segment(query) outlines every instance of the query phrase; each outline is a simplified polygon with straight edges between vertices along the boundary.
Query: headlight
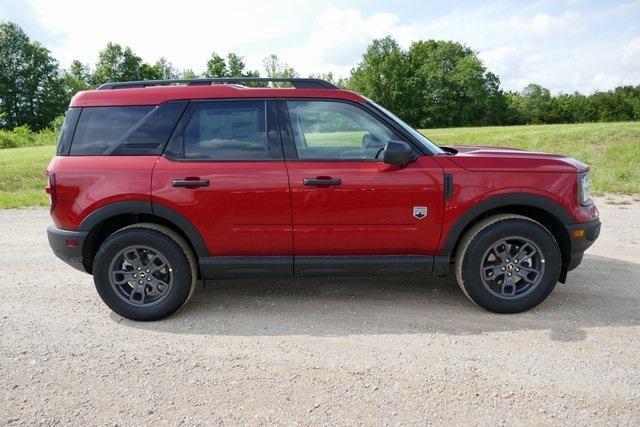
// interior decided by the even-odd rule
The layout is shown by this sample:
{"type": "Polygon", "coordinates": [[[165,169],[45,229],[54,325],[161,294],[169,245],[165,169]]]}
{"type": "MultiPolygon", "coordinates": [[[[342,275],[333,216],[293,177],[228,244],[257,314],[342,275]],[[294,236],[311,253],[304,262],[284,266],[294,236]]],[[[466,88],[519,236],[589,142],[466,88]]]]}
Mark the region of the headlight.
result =
{"type": "Polygon", "coordinates": [[[590,204],[591,201],[589,193],[590,193],[590,187],[591,185],[588,173],[584,171],[584,173],[579,174],[578,181],[578,201],[580,205],[584,206],[590,204]]]}

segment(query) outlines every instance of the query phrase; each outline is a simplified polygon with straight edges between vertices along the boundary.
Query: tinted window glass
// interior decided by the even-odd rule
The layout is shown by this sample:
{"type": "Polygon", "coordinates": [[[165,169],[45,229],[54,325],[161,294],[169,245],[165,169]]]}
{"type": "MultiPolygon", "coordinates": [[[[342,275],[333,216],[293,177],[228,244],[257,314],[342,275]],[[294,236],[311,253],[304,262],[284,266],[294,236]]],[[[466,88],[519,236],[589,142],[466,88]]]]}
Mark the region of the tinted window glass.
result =
{"type": "Polygon", "coordinates": [[[176,101],[162,104],[156,108],[142,120],[139,126],[134,126],[130,132],[124,137],[122,143],[118,145],[112,153],[118,155],[131,154],[159,154],[163,146],[166,142],[187,105],[188,101],[176,101]]]}
{"type": "Polygon", "coordinates": [[[69,149],[77,121],[80,114],[81,110],[80,108],[70,108],[65,115],[65,117],[61,131],[58,139],[57,146],[57,155],[66,155],[69,149]]]}
{"type": "Polygon", "coordinates": [[[382,151],[387,142],[394,138],[394,133],[375,118],[361,109],[349,103],[325,101],[289,101],[287,105],[299,159],[338,160],[342,159],[351,160],[369,160],[380,159],[382,151]]]}
{"type": "Polygon", "coordinates": [[[73,140],[70,154],[75,155],[148,155],[159,154],[187,104],[187,100],[165,103],[159,106],[95,107],[87,107],[82,109],[73,140]]]}
{"type": "Polygon", "coordinates": [[[261,160],[268,159],[265,110],[265,101],[231,101],[229,102],[215,102],[199,103],[184,131],[184,156],[188,159],[238,160],[261,160]]]}
{"type": "Polygon", "coordinates": [[[144,116],[153,110],[154,106],[131,106],[127,107],[84,107],[80,116],[74,137],[70,153],[72,155],[108,155],[122,142],[122,137],[141,121],[144,116]]]}

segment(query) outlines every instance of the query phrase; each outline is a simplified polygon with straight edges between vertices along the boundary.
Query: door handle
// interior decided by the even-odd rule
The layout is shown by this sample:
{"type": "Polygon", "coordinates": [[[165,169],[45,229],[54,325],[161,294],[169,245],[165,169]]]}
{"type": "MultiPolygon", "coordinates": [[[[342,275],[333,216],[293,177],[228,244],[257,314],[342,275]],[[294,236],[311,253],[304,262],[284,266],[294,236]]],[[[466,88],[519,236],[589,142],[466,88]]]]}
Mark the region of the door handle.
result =
{"type": "Polygon", "coordinates": [[[201,187],[205,187],[209,186],[209,179],[191,179],[187,178],[185,179],[172,179],[172,187],[194,188],[201,187]]]}
{"type": "Polygon", "coordinates": [[[303,178],[303,185],[308,186],[337,186],[341,185],[341,178],[321,177],[315,178],[303,178]]]}

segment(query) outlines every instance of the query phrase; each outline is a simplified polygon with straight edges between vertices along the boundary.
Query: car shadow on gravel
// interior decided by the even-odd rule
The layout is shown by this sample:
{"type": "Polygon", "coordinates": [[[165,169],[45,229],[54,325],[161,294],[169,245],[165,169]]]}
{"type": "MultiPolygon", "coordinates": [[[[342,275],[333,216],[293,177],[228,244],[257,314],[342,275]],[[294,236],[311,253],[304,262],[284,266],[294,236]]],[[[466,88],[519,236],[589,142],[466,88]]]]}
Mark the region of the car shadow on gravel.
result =
{"type": "Polygon", "coordinates": [[[558,284],[549,298],[539,306],[529,312],[513,315],[498,315],[484,311],[466,299],[452,278],[395,278],[391,277],[229,280],[210,282],[198,288],[187,306],[170,318],[155,322],[133,322],[111,313],[112,320],[129,327],[170,333],[239,336],[269,336],[304,335],[325,337],[354,335],[438,333],[454,335],[479,334],[490,332],[522,330],[550,330],[550,338],[557,341],[575,341],[585,339],[587,335],[585,328],[609,326],[640,326],[640,265],[605,257],[586,255],[582,265],[570,274],[567,284],[558,284]]]}

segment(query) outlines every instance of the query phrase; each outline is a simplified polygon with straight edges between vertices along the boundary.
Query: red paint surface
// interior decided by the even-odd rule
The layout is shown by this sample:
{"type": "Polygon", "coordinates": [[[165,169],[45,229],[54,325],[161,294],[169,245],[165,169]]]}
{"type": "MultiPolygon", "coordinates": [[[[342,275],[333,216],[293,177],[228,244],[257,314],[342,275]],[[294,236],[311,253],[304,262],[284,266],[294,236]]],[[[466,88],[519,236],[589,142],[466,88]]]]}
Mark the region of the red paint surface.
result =
{"type": "MultiPolygon", "coordinates": [[[[54,157],[47,170],[55,174],[57,203],[52,210],[53,221],[59,228],[73,230],[93,211],[112,202],[127,201],[144,201],[173,209],[188,219],[203,237],[211,256],[234,255],[291,255],[439,254],[449,232],[462,215],[482,201],[495,196],[513,193],[529,193],[549,199],[565,209],[576,223],[591,221],[597,214],[595,206],[581,207],[577,201],[577,171],[587,167],[580,162],[555,155],[485,147],[455,147],[461,151],[456,155],[423,156],[406,167],[390,166],[380,162],[350,161],[180,162],[156,156],[72,156],[54,157]],[[176,188],[171,185],[172,180],[186,178],[209,179],[210,187],[192,188],[176,188]],[[341,178],[341,186],[325,187],[303,186],[303,178],[341,178]],[[454,177],[454,196],[445,203],[443,199],[443,176],[446,172],[454,177]],[[428,215],[421,220],[412,215],[415,206],[428,206],[428,215]]],[[[347,91],[320,89],[249,89],[228,85],[178,86],[81,92],[73,98],[71,106],[150,105],[176,99],[296,97],[309,98],[339,98],[363,103],[363,97],[347,91]]]]}

